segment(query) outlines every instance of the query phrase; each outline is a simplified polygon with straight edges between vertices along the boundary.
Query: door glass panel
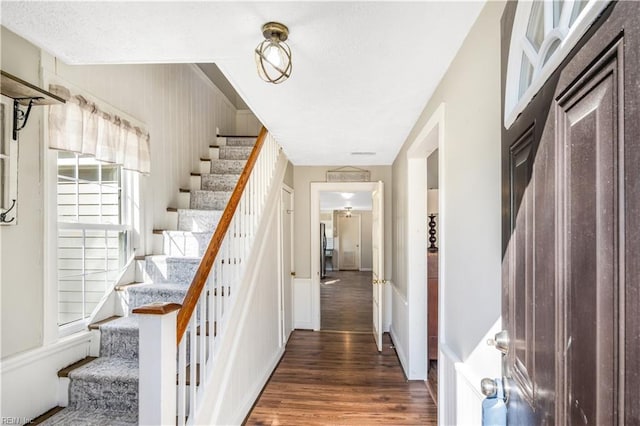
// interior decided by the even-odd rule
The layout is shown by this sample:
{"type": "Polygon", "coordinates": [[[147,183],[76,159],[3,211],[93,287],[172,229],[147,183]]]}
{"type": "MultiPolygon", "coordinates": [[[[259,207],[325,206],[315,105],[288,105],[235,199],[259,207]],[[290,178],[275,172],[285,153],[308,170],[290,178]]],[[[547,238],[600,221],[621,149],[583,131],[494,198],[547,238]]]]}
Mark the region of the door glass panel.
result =
{"type": "Polygon", "coordinates": [[[521,73],[520,77],[519,94],[519,99],[524,94],[531,84],[533,75],[533,67],[527,57],[523,51],[522,58],[521,73]]]}
{"type": "Polygon", "coordinates": [[[563,6],[564,6],[564,0],[557,0],[553,2],[553,25],[555,29],[558,26],[563,6]]]}
{"type": "Polygon", "coordinates": [[[588,0],[579,0],[574,3],[574,5],[571,16],[569,26],[571,27],[577,19],[580,14],[582,11],[586,6],[588,2],[588,0]]]}
{"type": "Polygon", "coordinates": [[[544,39],[544,2],[533,2],[532,10],[527,28],[526,35],[528,39],[532,44],[537,52],[538,51],[544,39]]]}
{"type": "Polygon", "coordinates": [[[560,46],[561,42],[559,39],[555,39],[548,48],[543,61],[543,64],[546,64],[549,59],[558,48],[560,46]]]}

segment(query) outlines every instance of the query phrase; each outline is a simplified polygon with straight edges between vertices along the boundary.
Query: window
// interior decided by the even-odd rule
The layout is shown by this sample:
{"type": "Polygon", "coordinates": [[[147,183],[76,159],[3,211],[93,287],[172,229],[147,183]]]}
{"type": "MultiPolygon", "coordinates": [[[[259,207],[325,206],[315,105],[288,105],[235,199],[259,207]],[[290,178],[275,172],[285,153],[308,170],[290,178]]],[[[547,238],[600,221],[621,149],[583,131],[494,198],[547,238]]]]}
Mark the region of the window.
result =
{"type": "Polygon", "coordinates": [[[58,227],[57,251],[58,307],[58,324],[62,325],[88,318],[106,293],[118,278],[129,257],[130,251],[130,230],[123,219],[123,190],[122,186],[124,171],[120,165],[99,162],[90,156],[64,151],[57,151],[57,205],[58,227]]]}
{"type": "Polygon", "coordinates": [[[509,128],[518,116],[544,83],[607,5],[610,1],[594,0],[539,0],[535,1],[519,1],[513,25],[509,51],[505,97],[505,127],[509,128]]]}
{"type": "Polygon", "coordinates": [[[3,96],[0,105],[0,224],[5,225],[14,225],[17,223],[16,216],[17,208],[15,204],[17,199],[17,178],[18,142],[13,140],[11,135],[12,125],[12,108],[13,100],[3,96]]]}

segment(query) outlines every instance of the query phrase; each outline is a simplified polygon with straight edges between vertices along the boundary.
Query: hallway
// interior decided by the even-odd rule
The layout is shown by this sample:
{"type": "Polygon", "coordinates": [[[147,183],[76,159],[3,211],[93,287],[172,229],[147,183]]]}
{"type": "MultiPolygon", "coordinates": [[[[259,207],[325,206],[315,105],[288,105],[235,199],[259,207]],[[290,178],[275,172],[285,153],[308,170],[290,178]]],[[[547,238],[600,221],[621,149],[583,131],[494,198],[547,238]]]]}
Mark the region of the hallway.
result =
{"type": "Polygon", "coordinates": [[[378,424],[437,425],[436,408],[429,396],[424,382],[407,382],[388,335],[384,335],[383,353],[378,354],[372,335],[363,333],[346,333],[294,331],[289,341],[285,354],[246,421],[246,425],[275,425],[378,424]]]}
{"type": "Polygon", "coordinates": [[[372,332],[372,273],[361,271],[329,271],[325,279],[321,280],[321,329],[327,331],[372,332]]]}

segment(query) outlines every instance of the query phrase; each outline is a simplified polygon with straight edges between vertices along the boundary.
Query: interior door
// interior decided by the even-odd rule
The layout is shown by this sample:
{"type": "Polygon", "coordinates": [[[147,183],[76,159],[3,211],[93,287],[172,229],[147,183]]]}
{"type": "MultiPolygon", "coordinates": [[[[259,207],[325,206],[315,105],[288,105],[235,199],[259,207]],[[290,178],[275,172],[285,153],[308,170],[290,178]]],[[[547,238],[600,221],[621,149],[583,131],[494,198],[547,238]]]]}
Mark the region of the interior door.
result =
{"type": "Polygon", "coordinates": [[[360,255],[360,229],[361,219],[358,214],[352,214],[351,216],[341,215],[338,216],[339,250],[339,262],[340,270],[360,270],[360,263],[359,259],[360,255]]]}
{"type": "MultiPolygon", "coordinates": [[[[638,306],[640,206],[640,146],[639,113],[640,75],[638,71],[640,6],[638,2],[620,2],[609,6],[510,128],[503,130],[503,324],[508,336],[502,363],[507,390],[507,424],[569,424],[639,424],[640,403],[636,402],[640,388],[638,306]]],[[[503,17],[503,34],[509,34],[516,5],[508,4],[503,17]]]]}
{"type": "Polygon", "coordinates": [[[377,345],[378,351],[382,351],[382,336],[383,292],[385,280],[384,277],[384,208],[383,181],[378,181],[376,190],[372,194],[372,253],[373,257],[372,261],[373,321],[373,333],[377,345]]]}

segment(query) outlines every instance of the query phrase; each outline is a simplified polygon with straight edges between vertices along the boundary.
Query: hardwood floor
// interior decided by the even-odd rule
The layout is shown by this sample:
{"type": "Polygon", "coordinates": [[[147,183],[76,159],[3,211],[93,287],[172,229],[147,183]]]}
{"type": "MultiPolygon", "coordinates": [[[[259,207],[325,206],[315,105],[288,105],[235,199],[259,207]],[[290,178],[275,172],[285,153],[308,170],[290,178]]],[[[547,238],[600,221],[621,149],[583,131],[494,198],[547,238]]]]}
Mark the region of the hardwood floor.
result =
{"type": "Polygon", "coordinates": [[[356,271],[329,271],[325,279],[321,281],[321,330],[372,332],[372,273],[356,271]]]}
{"type": "Polygon", "coordinates": [[[429,396],[425,383],[421,381],[408,382],[405,378],[389,337],[385,334],[382,354],[377,352],[372,335],[360,333],[345,333],[294,331],[289,341],[285,354],[246,421],[246,425],[317,425],[336,424],[369,425],[376,424],[437,425],[436,408],[429,396]]]}

